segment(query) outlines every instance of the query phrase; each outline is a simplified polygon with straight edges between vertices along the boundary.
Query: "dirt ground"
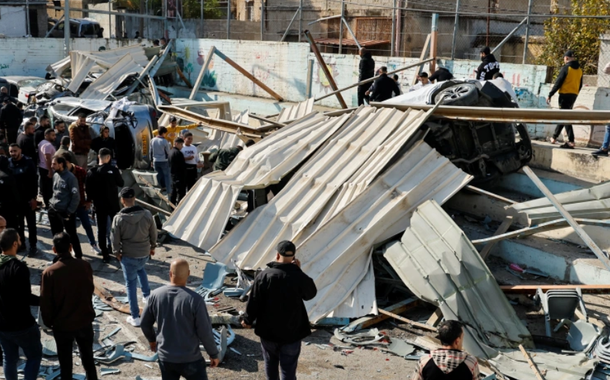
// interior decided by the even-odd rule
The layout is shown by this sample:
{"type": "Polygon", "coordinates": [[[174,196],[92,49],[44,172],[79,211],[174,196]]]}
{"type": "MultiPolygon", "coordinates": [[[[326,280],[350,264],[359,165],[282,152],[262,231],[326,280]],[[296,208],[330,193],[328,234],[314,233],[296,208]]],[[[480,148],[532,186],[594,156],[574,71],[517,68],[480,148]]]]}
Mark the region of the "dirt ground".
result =
{"type": "MultiPolygon", "coordinates": [[[[355,348],[352,353],[342,353],[341,349],[332,345],[344,345],[333,337],[333,327],[315,329],[303,344],[298,370],[298,379],[326,379],[330,380],[351,379],[409,379],[416,368],[416,361],[408,360],[374,349],[355,348]]],[[[264,368],[259,341],[253,330],[234,328],[236,339],[230,347],[241,354],[229,350],[219,368],[208,369],[209,379],[265,379],[264,368]]],[[[147,269],[151,288],[155,289],[168,283],[169,263],[180,256],[189,262],[192,274],[188,286],[194,289],[200,285],[205,267],[212,259],[200,250],[180,241],[168,239],[157,250],[147,269]]],[[[114,310],[105,312],[95,320],[96,339],[103,338],[120,326],[120,331],[110,339],[114,342],[136,341],[134,352],[148,356],[152,355],[145,339],[139,328],[133,327],[126,322],[127,315],[114,310]]],[[[92,264],[97,281],[118,298],[126,295],[122,272],[116,260],[106,266],[91,250],[83,230],[79,228],[81,243],[86,260],[92,264]]],[[[36,257],[24,259],[30,269],[33,292],[38,294],[41,274],[53,258],[50,248],[51,233],[48,225],[39,224],[39,249],[43,252],[36,257]]],[[[135,379],[138,375],[143,379],[160,379],[160,372],[156,363],[130,360],[121,360],[109,366],[102,365],[97,368],[118,368],[121,373],[106,375],[104,379],[135,379]]],[[[518,314],[534,335],[544,335],[544,316],[528,297],[514,298],[514,304],[518,314]]],[[[607,324],[610,295],[586,295],[585,300],[589,315],[607,324]]],[[[518,280],[505,270],[507,263],[492,257],[489,261],[489,266],[500,284],[514,284],[518,282],[532,284],[543,283],[543,279],[528,277],[526,281],[518,280]]],[[[405,338],[413,335],[404,323],[387,320],[375,326],[393,338],[405,338]]],[[[208,307],[209,314],[215,314],[217,308],[231,306],[242,312],[247,304],[219,295],[217,304],[208,307]]],[[[413,320],[425,322],[432,312],[432,308],[420,307],[409,311],[404,315],[413,320]]],[[[84,373],[79,358],[75,357],[74,374],[84,373]]],[[[56,358],[44,357],[42,365],[57,364],[56,358]]],[[[51,336],[43,331],[43,341],[52,340],[51,336]]],[[[560,338],[566,333],[565,329],[554,335],[560,338]]],[[[227,278],[226,285],[232,286],[231,278],[227,278]]]]}

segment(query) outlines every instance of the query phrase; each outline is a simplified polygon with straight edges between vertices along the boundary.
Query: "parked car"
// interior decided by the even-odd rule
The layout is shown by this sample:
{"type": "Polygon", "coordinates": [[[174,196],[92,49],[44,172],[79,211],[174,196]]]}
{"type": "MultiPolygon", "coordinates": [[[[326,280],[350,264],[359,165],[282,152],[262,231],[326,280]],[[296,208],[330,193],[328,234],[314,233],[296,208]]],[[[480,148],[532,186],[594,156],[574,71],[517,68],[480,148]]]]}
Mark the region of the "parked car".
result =
{"type": "Polygon", "coordinates": [[[33,101],[36,91],[36,87],[37,87],[47,81],[46,79],[38,77],[22,76],[6,76],[2,78],[9,84],[9,94],[15,98],[21,103],[25,105],[33,101]]]}
{"type": "MultiPolygon", "coordinates": [[[[70,37],[75,38],[97,38],[102,36],[102,29],[100,25],[96,20],[88,18],[81,19],[70,19],[70,37]]],[[[64,36],[64,21],[59,21],[52,19],[49,25],[50,37],[63,38],[64,36]]]]}
{"type": "MultiPolygon", "coordinates": [[[[473,183],[493,185],[495,179],[503,175],[517,171],[532,159],[531,141],[525,125],[520,123],[507,123],[453,120],[433,116],[422,126],[429,129],[425,141],[463,170],[475,177],[473,183]]],[[[420,89],[385,101],[394,104],[435,104],[439,102],[445,105],[473,107],[491,107],[518,108],[517,100],[508,82],[500,79],[491,81],[467,81],[455,80],[442,82],[438,84],[426,86],[420,89]]]]}

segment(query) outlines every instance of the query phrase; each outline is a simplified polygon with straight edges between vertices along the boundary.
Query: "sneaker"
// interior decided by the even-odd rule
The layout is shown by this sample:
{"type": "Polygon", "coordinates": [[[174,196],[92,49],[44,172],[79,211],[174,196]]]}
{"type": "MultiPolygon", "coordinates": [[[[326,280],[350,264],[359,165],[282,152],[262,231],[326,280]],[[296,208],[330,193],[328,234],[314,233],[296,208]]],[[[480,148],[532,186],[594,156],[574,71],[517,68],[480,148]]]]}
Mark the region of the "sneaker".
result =
{"type": "Polygon", "coordinates": [[[148,302],[148,298],[150,297],[143,297],[142,300],[143,304],[145,304],[145,306],[148,302]]]}
{"type": "Polygon", "coordinates": [[[38,250],[36,247],[31,247],[28,252],[28,257],[33,257],[37,255],[39,251],[38,250]]]}
{"type": "Polygon", "coordinates": [[[110,263],[111,259],[110,256],[105,256],[104,258],[103,256],[102,262],[106,264],[110,263]]]}
{"type": "Polygon", "coordinates": [[[96,244],[92,244],[91,247],[92,252],[93,252],[97,255],[102,255],[102,252],[96,244]]]}
{"type": "Polygon", "coordinates": [[[608,150],[600,149],[592,153],[592,155],[599,156],[607,156],[609,155],[608,150]]]}
{"type": "Polygon", "coordinates": [[[128,323],[135,327],[140,327],[141,322],[139,316],[138,318],[134,318],[130,316],[126,318],[127,323],[128,323]]]}

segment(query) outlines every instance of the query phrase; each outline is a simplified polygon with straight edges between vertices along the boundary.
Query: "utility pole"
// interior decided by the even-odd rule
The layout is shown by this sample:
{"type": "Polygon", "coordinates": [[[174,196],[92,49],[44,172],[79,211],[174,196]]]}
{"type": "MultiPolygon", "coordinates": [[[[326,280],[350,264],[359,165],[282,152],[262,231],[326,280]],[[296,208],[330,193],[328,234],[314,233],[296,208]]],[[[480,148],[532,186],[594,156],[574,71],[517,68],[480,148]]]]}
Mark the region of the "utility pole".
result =
{"type": "Polygon", "coordinates": [[[69,0],[64,0],[64,51],[66,58],[69,54],[70,50],[70,21],[69,0]]]}
{"type": "Polygon", "coordinates": [[[298,42],[301,42],[302,35],[303,29],[302,30],[303,18],[303,0],[300,0],[299,9],[299,31],[298,42]]]}
{"type": "Polygon", "coordinates": [[[525,38],[524,47],[523,57],[522,64],[526,64],[528,49],[529,40],[530,32],[530,26],[531,14],[533,2],[533,0],[529,0],[528,5],[527,21],[526,30],[526,34],[525,38]]]}
{"type": "Polygon", "coordinates": [[[457,40],[457,36],[459,25],[459,18],[460,0],[456,0],[456,10],[454,23],[454,27],[452,43],[451,58],[453,61],[455,58],[455,53],[457,40]]]}
{"type": "Polygon", "coordinates": [[[390,56],[394,55],[395,50],[395,46],[396,26],[396,14],[397,0],[393,0],[392,16],[391,37],[391,51],[390,56]]]}
{"type": "Polygon", "coordinates": [[[339,34],[339,45],[338,54],[342,54],[343,34],[343,27],[344,17],[345,5],[344,0],[341,0],[341,14],[339,34]]]}

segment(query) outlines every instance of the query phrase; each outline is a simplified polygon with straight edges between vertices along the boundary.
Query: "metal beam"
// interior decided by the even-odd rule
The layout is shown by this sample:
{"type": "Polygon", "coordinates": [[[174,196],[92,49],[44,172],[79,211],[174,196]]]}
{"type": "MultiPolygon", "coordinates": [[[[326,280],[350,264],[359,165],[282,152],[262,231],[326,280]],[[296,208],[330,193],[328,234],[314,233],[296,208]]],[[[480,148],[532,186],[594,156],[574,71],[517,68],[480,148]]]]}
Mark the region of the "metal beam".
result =
{"type": "Polygon", "coordinates": [[[283,42],[287,36],[290,29],[290,28],[295,20],[297,15],[300,14],[301,10],[301,8],[299,8],[295,13],[289,24],[280,40],[280,42],[283,42]]]}
{"type": "Polygon", "coordinates": [[[503,285],[499,288],[506,294],[527,294],[534,295],[539,287],[543,292],[547,292],[549,290],[571,290],[579,288],[583,294],[610,294],[610,285],[544,285],[537,284],[539,285],[503,285]]]}
{"type": "MultiPolygon", "coordinates": [[[[494,234],[494,236],[498,236],[504,234],[512,224],[513,222],[513,217],[511,216],[506,216],[505,220],[502,223],[494,234]]],[[[496,242],[491,242],[487,244],[486,244],[480,252],[480,255],[483,261],[485,261],[487,257],[493,248],[495,246],[496,242]]]]}
{"type": "Polygon", "coordinates": [[[253,114],[249,114],[249,118],[250,117],[254,119],[268,123],[280,128],[286,126],[286,124],[271,120],[267,118],[253,114]]]}
{"type": "Polygon", "coordinates": [[[524,173],[531,179],[538,188],[549,200],[567,221],[576,233],[593,252],[607,269],[610,270],[610,260],[602,250],[597,245],[562,205],[544,184],[528,166],[524,166],[523,169],[524,173]]]}
{"type": "MultiPolygon", "coordinates": [[[[512,123],[562,124],[595,125],[603,125],[610,124],[610,111],[592,110],[567,110],[545,109],[509,108],[477,107],[440,106],[435,112],[435,116],[443,117],[448,119],[474,121],[490,121],[512,123]]],[[[373,102],[370,104],[377,107],[394,108],[404,111],[411,109],[420,109],[426,111],[432,109],[435,105],[383,103],[373,102]]]]}
{"type": "MultiPolygon", "coordinates": [[[[420,56],[420,61],[424,61],[426,56],[428,55],[428,51],[430,46],[431,36],[431,34],[428,34],[425,41],[423,49],[420,56]]],[[[416,74],[413,78],[411,82],[412,86],[416,84],[418,77],[418,76],[422,69],[424,64],[423,63],[416,69],[416,74]]]]}
{"type": "Polygon", "coordinates": [[[204,63],[200,70],[199,74],[194,84],[190,95],[189,98],[191,100],[195,99],[195,97],[199,89],[205,75],[205,71],[207,71],[213,57],[215,50],[215,46],[212,46],[209,51],[204,63]]]}
{"type": "Polygon", "coordinates": [[[48,38],[48,37],[62,20],[63,20],[64,16],[62,15],[49,31],[47,33],[44,38],[48,38]]]}
{"type": "Polygon", "coordinates": [[[306,37],[317,60],[320,67],[324,73],[330,85],[333,90],[333,93],[337,98],[342,108],[344,109],[348,108],[346,103],[339,91],[335,82],[317,46],[313,37],[309,31],[305,29],[304,33],[306,37]]]}
{"type": "Polygon", "coordinates": [[[171,50],[174,41],[173,40],[169,40],[158,60],[154,66],[149,72],[149,77],[153,77],[157,74],[156,73],[171,50]]]}
{"type": "Polygon", "coordinates": [[[330,16],[318,19],[311,22],[306,25],[309,25],[307,26],[312,25],[321,21],[333,19],[340,18],[343,16],[340,14],[338,15],[330,16]]]}
{"type": "Polygon", "coordinates": [[[342,20],[351,36],[358,47],[360,50],[362,47],[356,37],[351,28],[344,17],[342,20]]]}
{"type": "MultiPolygon", "coordinates": [[[[124,17],[132,17],[139,18],[152,19],[165,20],[165,17],[157,16],[153,16],[144,14],[134,13],[126,13],[110,11],[97,10],[93,9],[81,8],[71,8],[70,6],[69,11],[84,12],[94,13],[101,14],[112,15],[124,17]]],[[[47,6],[47,9],[61,10],[65,8],[62,7],[47,6]]]]}
{"type": "MultiPolygon", "coordinates": [[[[324,95],[315,99],[314,102],[316,102],[331,96],[339,94],[342,92],[360,85],[372,82],[379,78],[381,76],[379,75],[359,82],[348,86],[341,89],[337,89],[330,93],[324,95]]],[[[423,61],[413,64],[407,66],[387,73],[388,76],[400,72],[419,66],[432,61],[434,59],[430,58],[423,61]]],[[[422,105],[417,107],[423,107],[422,105]]],[[[433,107],[431,105],[429,109],[433,107]]]]}
{"type": "Polygon", "coordinates": [[[526,18],[520,23],[494,48],[491,52],[491,54],[493,54],[505,44],[520,28],[524,23],[528,21],[528,18],[526,18]]]}
{"type": "Polygon", "coordinates": [[[468,184],[465,188],[476,193],[483,195],[488,196],[501,201],[512,205],[518,203],[518,202],[512,200],[501,196],[473,186],[468,184]]]}

